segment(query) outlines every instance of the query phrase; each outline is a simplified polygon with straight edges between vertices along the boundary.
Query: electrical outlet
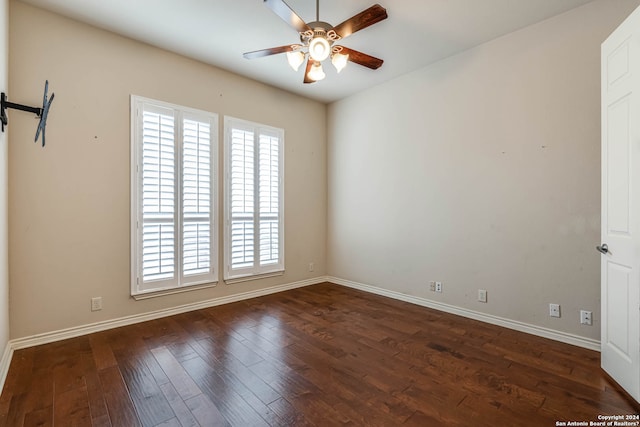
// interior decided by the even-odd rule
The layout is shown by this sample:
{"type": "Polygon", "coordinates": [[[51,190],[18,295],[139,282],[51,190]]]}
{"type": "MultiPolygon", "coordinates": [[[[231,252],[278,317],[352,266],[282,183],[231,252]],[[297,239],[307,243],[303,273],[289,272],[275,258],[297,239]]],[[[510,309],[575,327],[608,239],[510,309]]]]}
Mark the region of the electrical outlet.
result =
{"type": "Polygon", "coordinates": [[[559,304],[549,304],[549,316],[551,317],[555,317],[559,318],[561,317],[560,306],[559,304]]]}
{"type": "Polygon", "coordinates": [[[435,292],[436,288],[436,282],[434,281],[430,281],[429,283],[430,291],[435,292]]]}
{"type": "Polygon", "coordinates": [[[592,313],[591,311],[581,310],[580,313],[580,323],[584,325],[592,325],[592,313]]]}
{"type": "Polygon", "coordinates": [[[308,265],[308,270],[309,272],[313,272],[315,267],[313,262],[310,262],[308,265]]]}
{"type": "Polygon", "coordinates": [[[439,293],[442,293],[443,291],[443,286],[442,282],[436,281],[435,284],[435,291],[439,293]]]}
{"type": "Polygon", "coordinates": [[[102,310],[102,297],[95,297],[91,298],[91,311],[98,311],[102,310]]]}
{"type": "Polygon", "coordinates": [[[478,292],[478,301],[481,302],[486,303],[487,301],[487,290],[481,289],[479,289],[478,292]]]}

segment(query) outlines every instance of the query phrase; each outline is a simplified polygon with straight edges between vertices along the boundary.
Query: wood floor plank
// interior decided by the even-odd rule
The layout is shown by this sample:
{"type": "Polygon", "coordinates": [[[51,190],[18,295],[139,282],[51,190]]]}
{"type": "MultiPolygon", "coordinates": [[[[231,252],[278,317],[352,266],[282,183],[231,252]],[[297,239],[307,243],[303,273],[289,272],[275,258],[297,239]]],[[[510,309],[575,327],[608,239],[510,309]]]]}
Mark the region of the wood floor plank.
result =
{"type": "Polygon", "coordinates": [[[36,366],[33,371],[31,378],[30,386],[28,395],[24,403],[24,407],[26,414],[33,412],[37,413],[42,409],[51,408],[53,409],[57,394],[64,391],[64,387],[61,387],[56,394],[55,376],[53,370],[44,370],[36,366]]]}
{"type": "Polygon", "coordinates": [[[53,426],[53,420],[54,418],[52,405],[47,407],[43,408],[29,412],[25,414],[24,422],[24,426],[33,427],[37,426],[42,427],[46,427],[53,426]]]}
{"type": "Polygon", "coordinates": [[[216,406],[208,397],[203,394],[201,394],[185,401],[185,403],[198,422],[200,426],[223,427],[231,426],[226,419],[220,412],[216,406]]]}
{"type": "Polygon", "coordinates": [[[111,422],[113,426],[125,426],[136,427],[141,425],[136,413],[134,406],[126,386],[119,370],[116,366],[99,371],[99,376],[111,422]]]}
{"type": "Polygon", "coordinates": [[[10,400],[10,404],[8,412],[6,416],[2,420],[2,426],[19,426],[24,425],[24,421],[26,413],[29,412],[25,408],[25,403],[29,397],[27,393],[22,393],[18,394],[12,394],[10,400]]]}
{"type": "Polygon", "coordinates": [[[160,424],[158,424],[154,427],[183,427],[183,426],[180,421],[176,418],[173,418],[169,420],[160,424]]]}
{"type": "Polygon", "coordinates": [[[123,327],[15,352],[0,399],[0,427],[63,425],[122,426],[306,426],[355,425],[386,426],[406,425],[489,426],[502,425],[537,426],[555,425],[556,421],[597,421],[597,416],[640,413],[640,406],[619,389],[600,368],[600,353],[344,287],[325,283],[123,327]]]}
{"type": "Polygon", "coordinates": [[[88,402],[92,421],[92,424],[105,426],[110,424],[107,408],[99,377],[94,355],[90,353],[86,353],[82,355],[83,372],[84,380],[86,385],[88,402]]]}
{"type": "Polygon", "coordinates": [[[182,366],[170,351],[165,346],[150,350],[169,379],[173,387],[181,398],[185,400],[195,396],[201,394],[202,392],[193,380],[187,373],[182,366]]]}
{"type": "Polygon", "coordinates": [[[108,414],[103,415],[95,417],[94,417],[92,413],[91,423],[91,427],[115,427],[117,426],[112,425],[111,420],[108,414]]]}
{"type": "Polygon", "coordinates": [[[118,365],[111,347],[108,340],[108,334],[104,332],[99,332],[88,337],[91,349],[91,353],[94,358],[96,368],[99,370],[118,365]]]}
{"type": "Polygon", "coordinates": [[[217,409],[231,425],[266,426],[267,424],[260,416],[256,410],[245,400],[237,390],[240,384],[228,380],[224,374],[214,369],[201,358],[199,357],[185,361],[184,364],[185,369],[198,385],[203,392],[214,404],[217,409]]]}
{"type": "Polygon", "coordinates": [[[285,427],[294,426],[310,426],[312,425],[305,417],[302,412],[298,411],[284,398],[279,398],[268,405],[277,417],[278,422],[271,424],[285,427]]]}
{"type": "Polygon", "coordinates": [[[86,426],[91,424],[91,418],[86,387],[72,388],[55,395],[54,409],[53,413],[54,425],[79,426],[86,426]]]}
{"type": "Polygon", "coordinates": [[[293,369],[280,361],[275,359],[271,359],[252,365],[249,369],[282,396],[289,399],[298,395],[319,392],[318,388],[309,379],[305,378],[303,368],[293,369]]]}
{"type": "Polygon", "coordinates": [[[223,364],[228,374],[233,375],[249,389],[265,404],[267,405],[276,400],[280,399],[281,395],[251,370],[246,368],[246,366],[232,355],[228,354],[221,357],[210,352],[211,346],[203,347],[202,344],[203,341],[198,341],[197,350],[200,354],[212,363],[218,362],[223,364]]]}
{"type": "Polygon", "coordinates": [[[171,419],[175,417],[174,413],[148,368],[142,361],[129,357],[120,357],[116,356],[119,368],[139,418],[143,426],[154,426],[171,419]]]}
{"type": "Polygon", "coordinates": [[[199,425],[195,417],[171,383],[166,383],[159,386],[177,418],[174,418],[179,422],[182,427],[198,427],[199,425]]]}
{"type": "Polygon", "coordinates": [[[8,372],[5,382],[5,389],[11,390],[9,394],[2,393],[2,397],[8,396],[10,398],[12,394],[18,394],[27,391],[29,387],[29,382],[24,381],[25,377],[29,377],[34,369],[35,356],[38,350],[35,347],[18,350],[14,352],[11,363],[11,368],[8,372]]]}
{"type": "Polygon", "coordinates": [[[205,339],[211,337],[213,330],[211,320],[204,310],[198,310],[177,315],[174,319],[177,324],[179,324],[188,335],[191,340],[205,339]]]}

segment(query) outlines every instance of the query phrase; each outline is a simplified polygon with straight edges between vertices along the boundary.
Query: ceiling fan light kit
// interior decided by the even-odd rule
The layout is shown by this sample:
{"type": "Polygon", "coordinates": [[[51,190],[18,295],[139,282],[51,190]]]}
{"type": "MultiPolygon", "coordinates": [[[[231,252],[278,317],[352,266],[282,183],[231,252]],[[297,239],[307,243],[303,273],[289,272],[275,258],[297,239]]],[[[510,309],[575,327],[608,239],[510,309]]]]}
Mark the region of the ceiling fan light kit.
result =
{"type": "Polygon", "coordinates": [[[293,71],[298,71],[299,67],[303,63],[305,59],[305,55],[303,52],[299,51],[293,51],[291,52],[287,52],[287,58],[289,65],[295,70],[293,71]]]}
{"type": "Polygon", "coordinates": [[[316,21],[307,24],[282,0],[264,0],[264,4],[299,33],[301,43],[244,53],[244,58],[251,59],[282,53],[287,53],[287,61],[296,72],[307,58],[307,63],[304,78],[304,83],[311,83],[324,79],[325,75],[321,62],[330,57],[332,63],[339,74],[350,61],[374,70],[382,66],[383,60],[345,47],[334,43],[352,34],[387,18],[386,9],[377,4],[352,17],[335,27],[319,20],[319,0],[316,0],[316,21]]]}
{"type": "Polygon", "coordinates": [[[314,37],[309,44],[309,54],[313,60],[318,61],[323,61],[329,56],[330,52],[330,46],[328,41],[323,34],[318,36],[314,37]]]}
{"type": "Polygon", "coordinates": [[[313,62],[315,63],[311,66],[311,70],[307,73],[308,77],[314,81],[318,81],[324,79],[326,76],[322,68],[322,66],[320,62],[313,62]]]}
{"type": "Polygon", "coordinates": [[[332,63],[336,69],[339,74],[346,66],[349,59],[349,55],[347,55],[339,53],[334,53],[332,56],[332,63]]]}

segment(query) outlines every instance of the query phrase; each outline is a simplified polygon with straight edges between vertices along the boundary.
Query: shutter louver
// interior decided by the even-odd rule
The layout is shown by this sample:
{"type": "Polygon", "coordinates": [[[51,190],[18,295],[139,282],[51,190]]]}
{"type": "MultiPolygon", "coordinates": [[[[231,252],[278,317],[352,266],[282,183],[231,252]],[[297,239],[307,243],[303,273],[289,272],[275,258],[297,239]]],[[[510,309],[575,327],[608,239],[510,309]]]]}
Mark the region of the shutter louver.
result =
{"type": "Polygon", "coordinates": [[[276,264],[279,260],[279,211],[279,138],[261,134],[259,148],[259,182],[260,240],[260,265],[276,264]]]}
{"type": "Polygon", "coordinates": [[[211,272],[211,267],[211,178],[211,133],[210,124],[186,119],[183,122],[183,173],[182,188],[183,204],[183,272],[184,276],[211,272]]]}
{"type": "Polygon", "coordinates": [[[231,139],[231,168],[230,172],[231,178],[231,265],[232,269],[251,267],[254,263],[254,224],[255,220],[254,197],[254,162],[255,156],[253,132],[233,128],[231,139]]]}
{"type": "Polygon", "coordinates": [[[145,111],[143,115],[142,143],[142,221],[142,275],[144,281],[161,280],[175,278],[175,162],[174,139],[174,117],[171,115],[145,111]]]}

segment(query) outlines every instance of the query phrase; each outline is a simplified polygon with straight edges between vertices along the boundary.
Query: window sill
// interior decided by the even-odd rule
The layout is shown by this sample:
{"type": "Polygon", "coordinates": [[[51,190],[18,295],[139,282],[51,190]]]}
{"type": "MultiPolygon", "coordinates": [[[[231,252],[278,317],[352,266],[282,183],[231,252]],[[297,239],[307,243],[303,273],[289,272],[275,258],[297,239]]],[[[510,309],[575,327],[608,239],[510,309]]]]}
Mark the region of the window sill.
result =
{"type": "Polygon", "coordinates": [[[225,279],[225,284],[230,285],[249,281],[262,279],[267,278],[280,276],[284,275],[284,270],[280,270],[282,271],[277,271],[268,273],[260,274],[255,274],[225,279]]]}
{"type": "Polygon", "coordinates": [[[198,290],[215,287],[218,281],[201,284],[197,284],[176,288],[166,289],[162,290],[145,292],[131,295],[135,300],[143,300],[158,297],[181,293],[198,290]]]}

